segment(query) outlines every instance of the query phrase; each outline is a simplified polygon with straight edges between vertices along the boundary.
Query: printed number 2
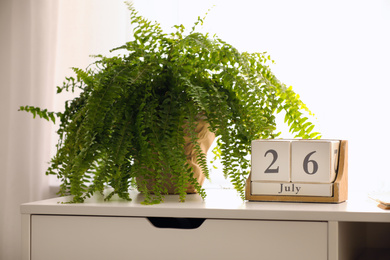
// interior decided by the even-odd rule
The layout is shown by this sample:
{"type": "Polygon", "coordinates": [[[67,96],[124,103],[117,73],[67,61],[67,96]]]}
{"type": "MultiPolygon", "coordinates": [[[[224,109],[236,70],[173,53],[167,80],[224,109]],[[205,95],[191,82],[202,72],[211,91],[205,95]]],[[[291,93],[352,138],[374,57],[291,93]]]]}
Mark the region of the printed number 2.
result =
{"type": "Polygon", "coordinates": [[[264,172],[265,173],[279,173],[279,166],[276,168],[271,169],[271,168],[276,161],[278,157],[278,153],[276,151],[271,149],[271,150],[266,151],[265,155],[263,156],[265,157],[270,153],[273,157],[273,159],[271,163],[268,167],[264,172]]]}

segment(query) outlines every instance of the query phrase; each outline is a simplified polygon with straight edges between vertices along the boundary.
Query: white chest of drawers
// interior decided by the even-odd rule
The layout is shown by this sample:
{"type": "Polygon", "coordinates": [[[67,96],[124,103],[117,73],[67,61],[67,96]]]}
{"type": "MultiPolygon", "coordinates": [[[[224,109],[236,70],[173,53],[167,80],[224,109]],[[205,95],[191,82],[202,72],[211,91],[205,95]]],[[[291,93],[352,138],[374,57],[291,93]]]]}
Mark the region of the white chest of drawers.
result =
{"type": "Polygon", "coordinates": [[[232,190],[209,190],[207,199],[203,202],[198,195],[188,195],[186,203],[179,203],[176,196],[168,196],[163,204],[149,206],[141,205],[142,195],[134,193],[131,203],[118,200],[103,202],[96,197],[82,204],[59,204],[67,198],[59,198],[25,204],[21,206],[22,218],[23,260],[68,259],[245,259],[337,260],[360,259],[359,255],[390,250],[390,212],[378,209],[373,201],[351,198],[349,202],[338,204],[243,202],[232,190]]]}

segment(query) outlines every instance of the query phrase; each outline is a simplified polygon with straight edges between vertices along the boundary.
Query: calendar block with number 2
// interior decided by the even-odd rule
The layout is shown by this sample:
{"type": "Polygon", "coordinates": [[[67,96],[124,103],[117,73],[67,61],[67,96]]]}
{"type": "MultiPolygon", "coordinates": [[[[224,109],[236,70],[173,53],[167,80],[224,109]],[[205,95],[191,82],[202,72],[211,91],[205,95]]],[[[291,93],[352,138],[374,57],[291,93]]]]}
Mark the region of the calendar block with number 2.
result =
{"type": "Polygon", "coordinates": [[[252,165],[251,174],[247,182],[247,187],[246,196],[248,200],[283,201],[328,202],[341,202],[346,200],[347,196],[347,141],[343,140],[286,140],[282,139],[276,140],[256,140],[252,142],[252,165]]]}
{"type": "Polygon", "coordinates": [[[255,154],[255,157],[252,156],[252,181],[277,181],[288,182],[291,180],[290,167],[290,155],[291,141],[283,140],[265,140],[263,141],[252,142],[252,155],[255,154]]]}

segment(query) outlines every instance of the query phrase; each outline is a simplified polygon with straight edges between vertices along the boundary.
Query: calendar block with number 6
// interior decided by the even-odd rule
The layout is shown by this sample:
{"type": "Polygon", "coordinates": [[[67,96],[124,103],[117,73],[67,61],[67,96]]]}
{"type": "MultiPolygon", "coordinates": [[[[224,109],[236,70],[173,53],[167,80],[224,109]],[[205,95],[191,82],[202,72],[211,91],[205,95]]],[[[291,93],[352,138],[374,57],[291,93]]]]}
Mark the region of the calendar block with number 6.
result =
{"type": "Polygon", "coordinates": [[[246,199],[254,201],[280,201],[315,202],[327,202],[338,203],[347,200],[348,162],[348,142],[345,140],[284,140],[257,140],[252,142],[252,166],[251,173],[247,181],[246,190],[246,199]]]}
{"type": "Polygon", "coordinates": [[[291,182],[320,183],[332,183],[335,179],[338,165],[339,149],[339,141],[331,140],[301,140],[292,142],[291,149],[291,182]]]}

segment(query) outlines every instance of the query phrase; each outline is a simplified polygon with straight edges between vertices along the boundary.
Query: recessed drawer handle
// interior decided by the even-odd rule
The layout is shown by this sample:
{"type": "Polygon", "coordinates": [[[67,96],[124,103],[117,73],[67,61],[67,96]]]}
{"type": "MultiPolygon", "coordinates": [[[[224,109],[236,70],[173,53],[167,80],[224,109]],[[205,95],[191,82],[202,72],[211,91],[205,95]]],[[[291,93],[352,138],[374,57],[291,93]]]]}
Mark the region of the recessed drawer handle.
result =
{"type": "Polygon", "coordinates": [[[164,228],[185,229],[194,229],[198,228],[202,225],[205,220],[204,218],[182,218],[162,217],[147,217],[147,218],[152,225],[158,228],[164,228]]]}

